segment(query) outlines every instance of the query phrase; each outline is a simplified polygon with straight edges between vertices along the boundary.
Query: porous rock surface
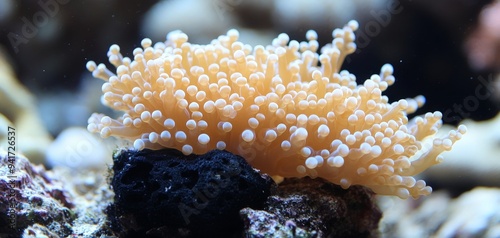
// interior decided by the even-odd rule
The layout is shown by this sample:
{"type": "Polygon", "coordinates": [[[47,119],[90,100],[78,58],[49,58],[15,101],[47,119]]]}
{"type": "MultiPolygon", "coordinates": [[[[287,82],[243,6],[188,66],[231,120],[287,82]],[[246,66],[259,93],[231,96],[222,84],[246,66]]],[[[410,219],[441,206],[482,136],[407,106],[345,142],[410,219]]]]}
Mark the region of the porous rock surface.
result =
{"type": "Polygon", "coordinates": [[[114,160],[112,186],[115,192],[115,202],[109,209],[108,215],[111,220],[112,228],[122,237],[132,237],[136,236],[149,237],[239,237],[244,223],[239,218],[239,210],[246,207],[261,209],[270,193],[274,183],[270,177],[261,175],[246,163],[242,157],[234,155],[226,151],[214,150],[202,155],[193,155],[185,156],[179,151],[171,149],[155,150],[145,150],[139,151],[123,151],[115,156],[114,160]]]}

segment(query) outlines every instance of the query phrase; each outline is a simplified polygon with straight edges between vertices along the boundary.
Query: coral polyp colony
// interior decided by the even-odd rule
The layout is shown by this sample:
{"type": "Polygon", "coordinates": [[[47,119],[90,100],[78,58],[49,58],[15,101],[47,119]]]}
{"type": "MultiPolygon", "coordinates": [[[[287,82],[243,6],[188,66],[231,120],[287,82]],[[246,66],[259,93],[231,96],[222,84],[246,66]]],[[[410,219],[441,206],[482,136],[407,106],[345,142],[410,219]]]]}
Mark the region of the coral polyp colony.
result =
{"type": "Polygon", "coordinates": [[[316,32],[309,30],[306,35],[307,41],[299,42],[291,39],[285,34],[281,34],[268,46],[251,46],[238,41],[238,30],[231,30],[206,45],[189,44],[187,35],[179,31],[168,33],[166,42],[153,43],[149,38],[141,42],[142,47],[133,50],[133,58],[123,57],[117,45],[112,45],[108,51],[109,62],[116,67],[116,73],[111,72],[105,65],[88,62],[87,67],[94,77],[104,79],[102,102],[112,108],[125,113],[117,120],[101,114],[93,114],[89,119],[88,130],[104,137],[113,136],[131,141],[136,150],[146,148],[175,148],[186,154],[201,154],[216,148],[241,155],[254,167],[273,176],[290,177],[320,177],[346,188],[356,184],[367,186],[377,193],[395,195],[404,198],[430,194],[432,190],[423,180],[416,180],[413,176],[442,160],[440,153],[451,149],[453,144],[467,131],[462,125],[443,138],[433,138],[431,145],[425,146],[424,138],[435,134],[441,125],[441,113],[435,112],[416,117],[410,122],[407,115],[416,111],[424,102],[423,96],[391,102],[381,93],[395,82],[392,65],[383,65],[380,74],[374,74],[361,85],[356,84],[356,76],[340,68],[346,56],[356,50],[354,31],[359,27],[357,21],[351,21],[345,27],[332,31],[333,41],[319,50],[316,32]]]}

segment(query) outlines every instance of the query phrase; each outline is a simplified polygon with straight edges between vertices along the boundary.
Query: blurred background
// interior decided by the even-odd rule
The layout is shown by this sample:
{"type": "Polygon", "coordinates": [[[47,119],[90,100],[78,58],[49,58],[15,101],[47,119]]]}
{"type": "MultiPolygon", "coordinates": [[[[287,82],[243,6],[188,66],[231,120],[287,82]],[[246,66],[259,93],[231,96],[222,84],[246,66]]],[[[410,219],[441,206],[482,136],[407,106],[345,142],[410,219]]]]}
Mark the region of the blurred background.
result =
{"type": "MultiPolygon", "coordinates": [[[[111,66],[107,61],[107,50],[112,43],[120,45],[122,54],[129,57],[145,36],[154,41],[164,41],[167,33],[179,29],[188,34],[190,42],[206,44],[233,27],[240,31],[240,40],[251,45],[261,44],[266,45],[281,32],[287,33],[291,39],[305,40],[305,33],[309,28],[318,31],[320,46],[332,41],[332,29],[342,26],[352,19],[359,20],[360,26],[357,35],[358,50],[347,58],[343,67],[357,76],[358,84],[378,72],[383,64],[390,63],[395,67],[396,83],[385,92],[391,101],[424,94],[427,103],[415,115],[441,110],[445,124],[455,125],[467,119],[472,123],[490,120],[497,114],[500,103],[499,82],[496,78],[500,67],[500,4],[490,0],[443,0],[438,2],[429,0],[414,1],[408,0],[317,0],[313,2],[302,0],[207,0],[177,0],[126,2],[115,0],[42,0],[38,1],[20,0],[0,0],[0,55],[6,68],[13,68],[10,76],[0,77],[0,113],[9,121],[16,125],[21,135],[20,145],[33,161],[44,163],[46,147],[66,129],[72,127],[85,128],[89,117],[93,112],[114,113],[100,103],[102,81],[92,77],[85,67],[87,61],[91,60],[111,66]]],[[[489,124],[475,136],[469,136],[472,142],[459,142],[456,147],[463,148],[450,157],[462,157],[466,167],[471,156],[493,158],[498,167],[485,164],[486,167],[500,168],[496,154],[500,144],[500,124],[489,124]],[[477,148],[479,144],[487,147],[478,155],[477,148]]],[[[0,70],[5,76],[9,69],[0,70]]]]}
{"type": "MultiPolygon", "coordinates": [[[[332,29],[342,26],[352,19],[358,20],[360,27],[356,33],[358,50],[346,59],[343,68],[356,75],[359,83],[379,72],[381,65],[391,63],[395,70],[396,83],[385,92],[391,101],[421,95],[426,96],[426,104],[415,115],[440,110],[443,114],[443,122],[449,126],[465,123],[470,130],[445,157],[445,162],[426,172],[423,176],[437,190],[444,188],[453,197],[478,186],[500,186],[500,119],[497,115],[500,101],[500,1],[484,0],[331,0],[163,0],[124,1],[112,0],[0,0],[0,126],[0,139],[5,140],[5,124],[14,124],[19,132],[21,149],[33,162],[77,167],[89,162],[88,157],[96,157],[96,164],[102,163],[102,157],[109,157],[109,148],[102,149],[98,157],[95,152],[101,143],[86,134],[87,119],[93,112],[114,113],[100,104],[102,80],[92,78],[85,66],[88,60],[109,65],[106,54],[110,45],[118,43],[124,56],[130,56],[143,38],[151,38],[153,42],[164,41],[166,33],[178,29],[188,34],[190,42],[206,44],[233,27],[240,31],[240,40],[251,45],[261,44],[266,45],[281,32],[287,33],[291,39],[304,40],[306,31],[311,28],[318,32],[320,46],[332,41],[332,29]],[[81,141],[94,141],[86,144],[81,141]]],[[[401,214],[396,214],[395,224],[401,214]]],[[[412,210],[418,205],[410,204],[412,210]]]]}
{"type": "Polygon", "coordinates": [[[240,29],[243,41],[253,44],[268,44],[273,37],[282,32],[289,34],[291,39],[303,40],[307,29],[314,29],[319,33],[320,44],[331,42],[331,32],[334,28],[343,26],[349,19],[357,19],[361,25],[358,34],[358,51],[347,60],[343,67],[356,75],[361,82],[378,71],[384,63],[394,64],[397,83],[386,92],[389,98],[394,100],[423,94],[427,97],[427,104],[418,112],[438,111],[446,112],[444,123],[456,124],[463,119],[485,120],[495,116],[498,110],[495,96],[477,101],[463,101],[469,96],[475,94],[476,87],[481,84],[480,77],[487,79],[500,68],[499,54],[492,56],[485,56],[500,51],[498,47],[500,37],[477,33],[480,27],[479,16],[483,7],[491,2],[486,0],[433,1],[381,0],[344,0],[336,1],[318,0],[313,3],[301,0],[252,1],[238,0],[175,0],[157,1],[149,0],[131,3],[114,0],[101,1],[95,0],[76,1],[64,0],[0,0],[0,46],[21,83],[35,96],[37,107],[44,124],[53,137],[69,126],[85,126],[87,118],[92,111],[105,109],[99,107],[100,81],[90,77],[84,66],[88,60],[107,63],[106,51],[112,43],[119,44],[123,54],[130,56],[133,49],[139,45],[141,39],[148,37],[154,41],[163,41],[167,32],[178,29],[188,33],[191,42],[205,43],[232,28],[240,29]],[[468,53],[472,47],[478,53],[468,53]]]}
{"type": "MultiPolygon", "coordinates": [[[[6,82],[8,77],[1,77],[0,112],[26,134],[22,143],[38,144],[42,147],[46,146],[64,130],[70,127],[86,127],[88,118],[92,112],[112,113],[100,103],[102,81],[92,78],[84,65],[90,60],[109,65],[106,53],[110,45],[119,44],[124,55],[131,56],[134,48],[139,46],[141,40],[146,37],[162,42],[168,32],[179,29],[187,33],[191,42],[207,44],[211,40],[233,28],[240,30],[241,41],[254,45],[261,44],[266,45],[281,32],[287,33],[291,39],[305,40],[305,33],[309,28],[318,31],[320,46],[332,41],[332,29],[342,26],[352,19],[359,20],[360,26],[357,35],[358,50],[346,59],[343,68],[356,75],[359,83],[379,72],[381,66],[387,62],[395,67],[396,84],[385,91],[391,100],[424,95],[428,101],[416,114],[435,111],[442,111],[444,124],[456,125],[463,120],[486,121],[493,118],[498,113],[500,98],[497,76],[500,66],[500,10],[499,3],[486,0],[445,0],[441,1],[379,0],[318,0],[313,2],[301,0],[250,1],[240,0],[178,0],[127,2],[112,0],[103,1],[93,0],[78,1],[62,0],[0,0],[0,55],[13,70],[10,81],[16,81],[18,86],[6,82]],[[29,120],[20,118],[24,111],[29,111],[29,120]],[[37,143],[36,136],[44,137],[47,143],[37,143]],[[37,135],[29,135],[37,130],[42,131],[37,135]]],[[[485,144],[497,147],[500,142],[500,132],[496,132],[493,139],[487,139],[485,144]]]]}

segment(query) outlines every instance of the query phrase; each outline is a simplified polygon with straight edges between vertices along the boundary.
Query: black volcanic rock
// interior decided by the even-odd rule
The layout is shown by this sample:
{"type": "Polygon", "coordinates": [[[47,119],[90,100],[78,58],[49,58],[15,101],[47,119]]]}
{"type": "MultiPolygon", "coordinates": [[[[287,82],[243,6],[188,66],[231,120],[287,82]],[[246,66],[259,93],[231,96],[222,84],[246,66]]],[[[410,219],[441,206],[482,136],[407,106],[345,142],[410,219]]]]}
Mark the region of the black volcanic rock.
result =
{"type": "Polygon", "coordinates": [[[234,155],[226,151],[214,150],[202,155],[193,155],[185,156],[179,151],[171,149],[147,150],[139,151],[124,151],[115,156],[113,168],[114,176],[111,183],[115,194],[115,203],[109,207],[108,212],[113,230],[121,231],[120,236],[127,237],[133,237],[139,235],[143,237],[206,237],[239,235],[243,227],[242,221],[239,217],[239,212],[242,208],[249,207],[256,209],[262,209],[274,183],[270,177],[261,175],[249,165],[242,157],[234,155]]]}

